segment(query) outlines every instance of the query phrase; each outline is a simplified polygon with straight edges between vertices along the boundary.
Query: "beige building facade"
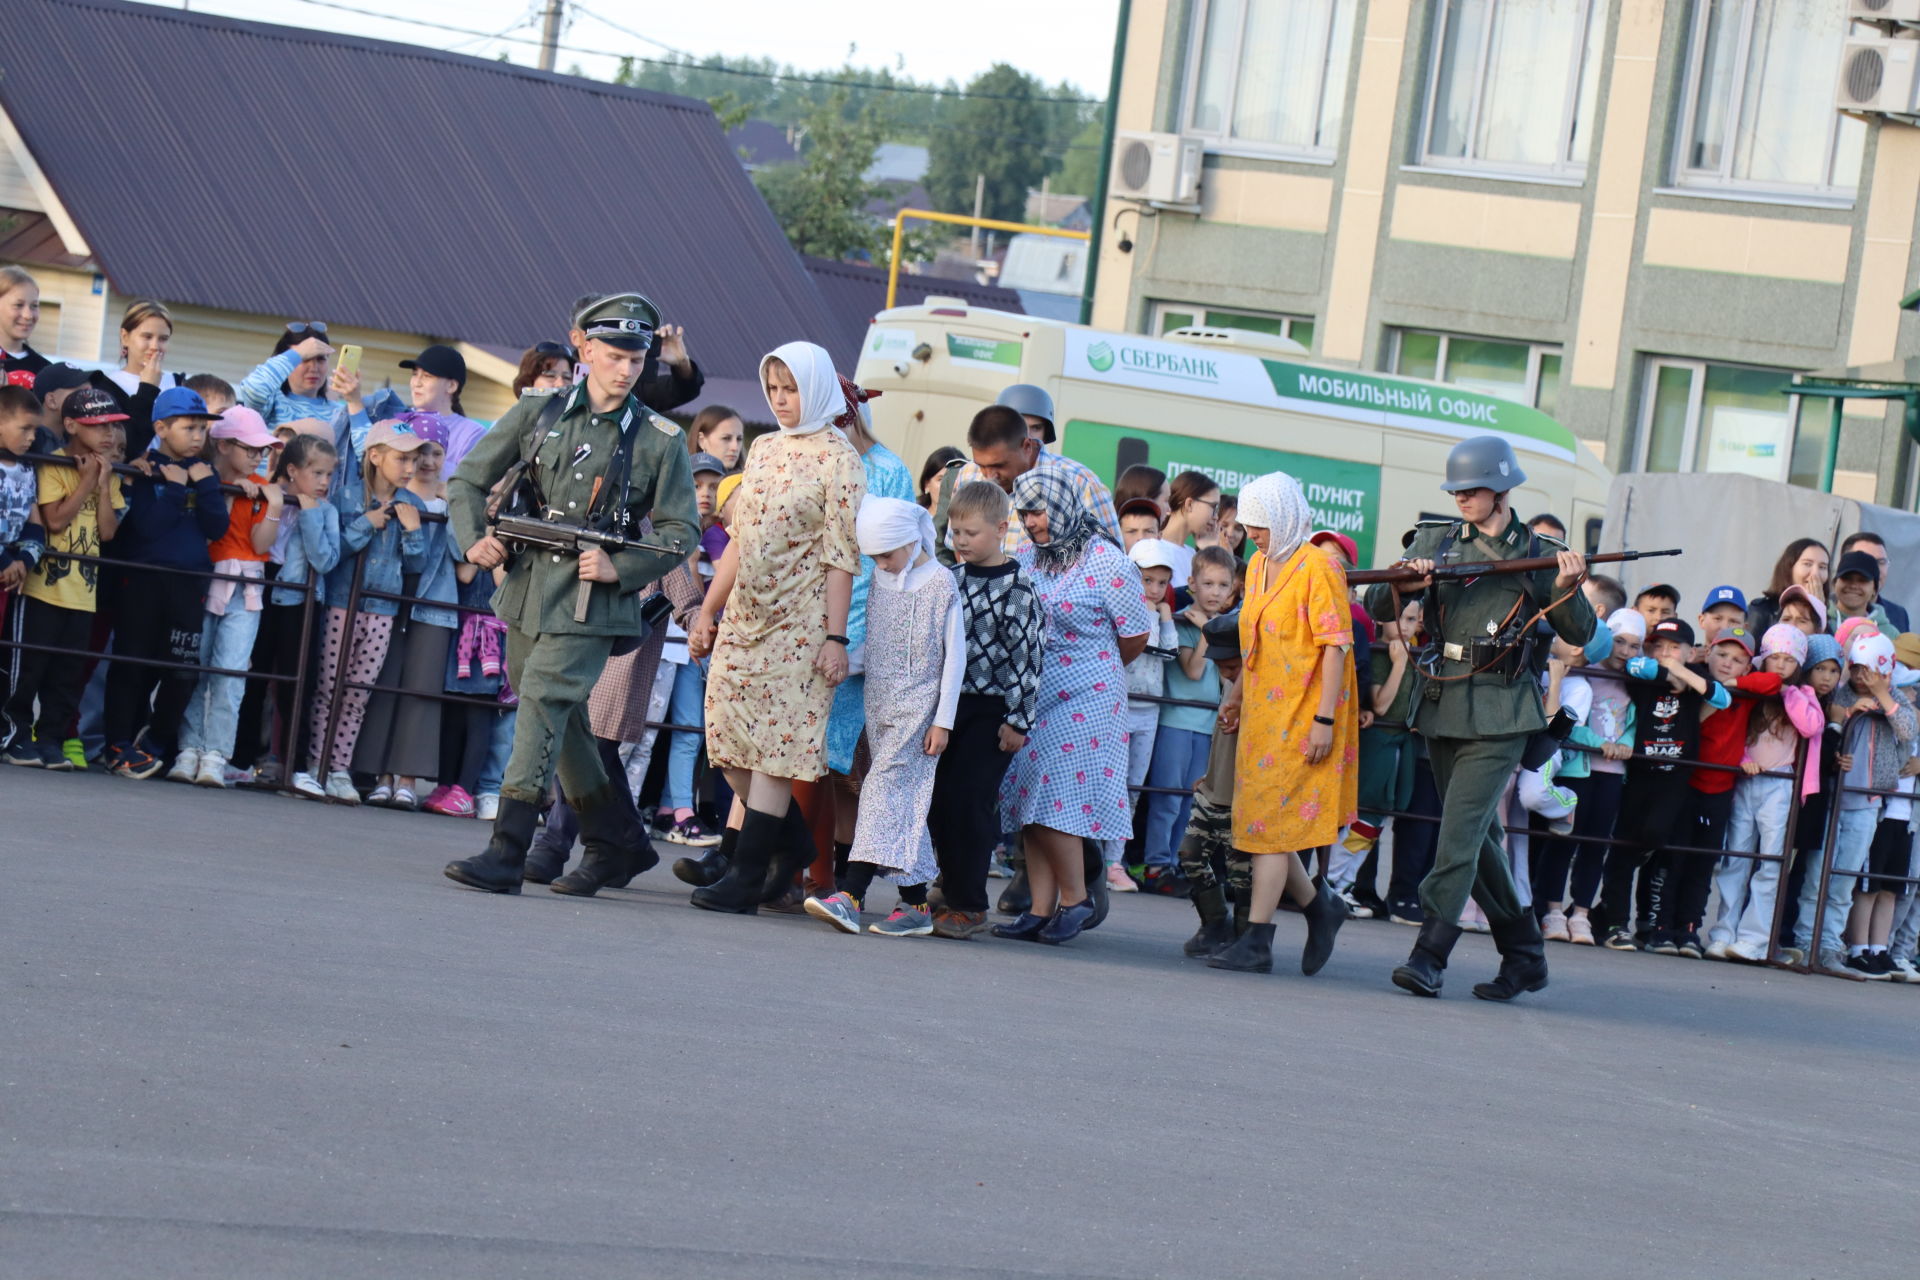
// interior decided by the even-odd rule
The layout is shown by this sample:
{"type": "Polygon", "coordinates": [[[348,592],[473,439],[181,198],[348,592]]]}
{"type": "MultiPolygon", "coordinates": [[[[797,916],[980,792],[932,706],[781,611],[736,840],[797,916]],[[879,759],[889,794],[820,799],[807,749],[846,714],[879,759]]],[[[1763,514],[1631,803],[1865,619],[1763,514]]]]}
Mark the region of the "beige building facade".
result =
{"type": "Polygon", "coordinates": [[[1121,135],[1171,134],[1201,153],[1198,188],[1169,201],[1109,199],[1094,301],[1095,325],[1150,334],[1193,322],[1252,328],[1296,338],[1326,361],[1435,379],[1527,402],[1558,417],[1618,471],[1739,471],[1837,492],[1912,508],[1920,475],[1897,402],[1850,401],[1834,448],[1829,401],[1790,394],[1793,374],[1920,356],[1920,322],[1897,305],[1915,284],[1914,238],[1920,183],[1920,129],[1888,118],[1844,115],[1833,106],[1844,41],[1880,31],[1850,24],[1847,0],[1132,0],[1116,119],[1121,135]]]}

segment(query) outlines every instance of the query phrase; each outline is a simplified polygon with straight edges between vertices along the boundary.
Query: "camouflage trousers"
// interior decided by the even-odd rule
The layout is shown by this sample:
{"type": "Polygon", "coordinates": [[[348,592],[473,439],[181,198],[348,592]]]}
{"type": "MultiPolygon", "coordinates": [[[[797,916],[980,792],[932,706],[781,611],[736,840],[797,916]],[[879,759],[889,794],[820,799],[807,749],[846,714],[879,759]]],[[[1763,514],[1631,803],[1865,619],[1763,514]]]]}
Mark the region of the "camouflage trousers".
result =
{"type": "Polygon", "coordinates": [[[1250,890],[1252,855],[1234,848],[1232,842],[1232,815],[1230,806],[1220,806],[1196,797],[1178,855],[1181,873],[1195,890],[1210,889],[1219,884],[1223,875],[1229,899],[1250,890]]]}

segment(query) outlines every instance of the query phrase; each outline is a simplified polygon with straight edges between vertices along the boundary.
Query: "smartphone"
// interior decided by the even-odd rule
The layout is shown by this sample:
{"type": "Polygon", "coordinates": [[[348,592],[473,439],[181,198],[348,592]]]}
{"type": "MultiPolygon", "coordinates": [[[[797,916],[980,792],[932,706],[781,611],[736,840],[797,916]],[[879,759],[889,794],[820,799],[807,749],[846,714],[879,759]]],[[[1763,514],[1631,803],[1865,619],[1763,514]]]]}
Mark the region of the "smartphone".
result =
{"type": "Polygon", "coordinates": [[[363,349],[360,345],[346,344],[340,346],[336,368],[341,372],[350,375],[357,373],[363,356],[363,349]]]}

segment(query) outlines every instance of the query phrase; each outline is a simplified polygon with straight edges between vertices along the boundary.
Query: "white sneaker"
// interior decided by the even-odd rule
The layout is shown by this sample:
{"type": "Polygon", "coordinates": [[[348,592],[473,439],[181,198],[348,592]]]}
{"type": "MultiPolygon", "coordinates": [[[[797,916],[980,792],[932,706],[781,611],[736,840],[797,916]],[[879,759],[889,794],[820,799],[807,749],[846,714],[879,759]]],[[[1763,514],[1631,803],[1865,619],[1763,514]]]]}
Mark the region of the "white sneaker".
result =
{"type": "Polygon", "coordinates": [[[325,800],[327,793],[312,772],[298,771],[293,776],[291,785],[295,793],[310,799],[325,800]]]}
{"type": "Polygon", "coordinates": [[[1549,910],[1541,920],[1542,937],[1544,941],[1571,942],[1567,918],[1563,912],[1556,910],[1549,910]]]}
{"type": "Polygon", "coordinates": [[[1890,976],[1893,981],[1912,983],[1920,983],[1920,970],[1910,958],[1898,957],[1892,961],[1893,971],[1890,976]]]}
{"type": "Polygon", "coordinates": [[[201,754],[198,769],[193,779],[194,784],[205,787],[223,788],[227,786],[225,757],[217,752],[209,751],[201,754]]]}
{"type": "Polygon", "coordinates": [[[197,776],[200,766],[201,753],[196,749],[183,747],[179,752],[173,766],[166,775],[167,780],[188,783],[192,783],[197,776]]]}
{"type": "MultiPolygon", "coordinates": [[[[1725,946],[1723,958],[1730,960],[1756,964],[1766,963],[1765,945],[1755,946],[1736,941],[1725,946]]],[[[1710,947],[1708,954],[1713,954],[1710,947]]],[[[1792,962],[1797,964],[1798,960],[1792,962]]],[[[1788,949],[1783,949],[1783,953],[1788,949]]]]}
{"type": "Polygon", "coordinates": [[[1371,919],[1374,913],[1371,908],[1360,903],[1354,896],[1349,888],[1340,888],[1338,895],[1346,906],[1349,916],[1356,919],[1371,919]]]}
{"type": "Polygon", "coordinates": [[[475,798],[475,818],[480,821],[491,822],[497,819],[500,800],[500,796],[496,793],[484,793],[475,798]]]}
{"type": "Polygon", "coordinates": [[[328,774],[324,794],[325,798],[334,802],[351,805],[357,805],[362,801],[353,784],[350,773],[343,771],[335,771],[328,774]]]}
{"type": "Polygon", "coordinates": [[[1720,960],[1726,960],[1729,956],[1732,944],[1726,941],[1716,941],[1709,942],[1705,949],[1705,958],[1720,960]]]}
{"type": "Polygon", "coordinates": [[[237,786],[252,787],[256,783],[257,771],[251,768],[243,769],[228,763],[224,771],[224,781],[226,786],[231,787],[237,786]]]}
{"type": "Polygon", "coordinates": [[[1774,958],[1777,962],[1796,967],[1806,963],[1806,949],[1796,946],[1782,946],[1776,950],[1774,958]]]}

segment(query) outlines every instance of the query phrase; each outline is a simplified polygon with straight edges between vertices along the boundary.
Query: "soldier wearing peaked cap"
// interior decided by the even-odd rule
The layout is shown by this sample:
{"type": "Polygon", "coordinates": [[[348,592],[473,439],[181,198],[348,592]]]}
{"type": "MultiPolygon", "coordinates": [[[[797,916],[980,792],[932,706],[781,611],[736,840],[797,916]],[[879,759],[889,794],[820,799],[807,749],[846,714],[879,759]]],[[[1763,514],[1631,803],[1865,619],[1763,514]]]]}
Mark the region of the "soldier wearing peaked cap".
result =
{"type": "Polygon", "coordinates": [[[647,407],[663,414],[698,399],[704,386],[704,375],[687,351],[684,331],[680,326],[661,323],[656,305],[639,293],[613,296],[587,295],[575,301],[576,322],[568,338],[577,351],[585,337],[576,320],[589,309],[615,304],[620,308],[614,320],[642,324],[648,335],[647,361],[634,388],[636,397],[647,407]]]}
{"type": "Polygon", "coordinates": [[[1459,519],[1422,523],[1407,544],[1404,563],[1426,574],[1443,565],[1557,555],[1557,569],[1428,579],[1425,620],[1430,642],[1420,658],[1421,688],[1415,699],[1414,726],[1426,741],[1443,803],[1435,864],[1419,889],[1425,918],[1410,959],[1392,974],[1395,984],[1416,995],[1438,996],[1447,959],[1461,932],[1458,923],[1469,896],[1483,908],[1503,959],[1496,979],[1473,987],[1476,997],[1503,1001],[1547,985],[1541,928],[1530,908],[1523,906],[1507,859],[1501,801],[1530,738],[1547,727],[1531,650],[1539,617],[1571,645],[1586,646],[1596,633],[1595,617],[1580,587],[1586,575],[1585,558],[1554,539],[1528,531],[1511,510],[1508,494],[1526,479],[1506,438],[1487,436],[1463,440],[1450,452],[1443,489],[1453,496],[1459,519]]]}
{"type": "Polygon", "coordinates": [[[579,818],[585,855],[579,868],[551,884],[555,892],[587,895],[639,872],[650,849],[630,805],[607,776],[588,726],[585,702],[617,641],[636,639],[644,632],[637,593],[679,564],[698,541],[699,525],[687,451],[679,427],[644,408],[635,393],[659,317],[652,304],[640,294],[622,293],[590,301],[572,317],[586,378],[572,387],[518,401],[468,453],[449,483],[449,519],[468,561],[485,570],[506,564],[508,573],[491,604],[507,627],[508,676],[521,702],[493,834],[483,854],[447,865],[450,880],[493,893],[518,893],[540,802],[555,773],[579,818]],[[532,518],[639,541],[642,520],[652,519],[651,549],[633,545],[613,550],[586,543],[577,554],[529,547],[514,552],[491,532],[494,514],[517,504],[532,518]],[[578,616],[582,581],[591,584],[583,616],[578,616]]]}

